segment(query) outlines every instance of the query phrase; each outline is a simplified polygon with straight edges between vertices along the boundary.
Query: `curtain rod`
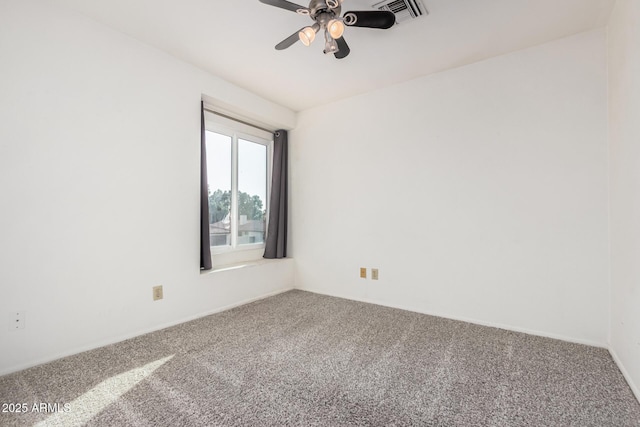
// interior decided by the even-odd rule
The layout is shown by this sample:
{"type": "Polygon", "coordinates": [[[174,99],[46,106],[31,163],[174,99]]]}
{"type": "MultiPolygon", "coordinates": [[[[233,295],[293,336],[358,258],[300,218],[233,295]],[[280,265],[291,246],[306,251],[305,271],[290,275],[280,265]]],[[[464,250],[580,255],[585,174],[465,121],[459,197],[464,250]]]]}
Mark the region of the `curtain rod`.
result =
{"type": "Polygon", "coordinates": [[[204,107],[204,111],[210,112],[211,113],[240,123],[272,134],[274,133],[274,131],[269,129],[264,128],[253,124],[236,118],[208,108],[204,107]]]}

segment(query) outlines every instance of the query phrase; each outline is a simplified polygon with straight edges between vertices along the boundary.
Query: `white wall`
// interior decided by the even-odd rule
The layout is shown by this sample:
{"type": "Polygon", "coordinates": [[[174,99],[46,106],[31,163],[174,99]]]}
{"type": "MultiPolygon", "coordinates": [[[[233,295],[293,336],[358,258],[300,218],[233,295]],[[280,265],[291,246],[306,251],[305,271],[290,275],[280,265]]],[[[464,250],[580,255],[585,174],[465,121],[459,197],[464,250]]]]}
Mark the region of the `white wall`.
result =
{"type": "Polygon", "coordinates": [[[300,113],[292,138],[292,250],[296,263],[296,287],[318,292],[568,339],[605,346],[607,342],[608,304],[606,34],[602,29],[409,82],[300,113]],[[358,279],[359,267],[380,268],[380,281],[358,279]]]}
{"type": "Polygon", "coordinates": [[[640,32],[638,26],[640,19],[640,3],[636,0],[618,0],[609,22],[609,121],[611,184],[611,277],[612,285],[611,300],[612,308],[610,342],[612,352],[640,400],[640,84],[638,80],[640,73],[640,32]]]}
{"type": "Polygon", "coordinates": [[[293,261],[272,262],[246,269],[200,275],[199,270],[199,172],[200,98],[203,93],[239,110],[252,113],[256,119],[280,127],[294,127],[295,114],[110,29],[75,14],[36,1],[2,0],[0,4],[0,175],[2,208],[0,215],[0,374],[120,339],[292,287],[293,261]],[[26,310],[26,330],[10,332],[7,326],[9,311],[26,310]],[[151,287],[158,284],[164,285],[164,300],[153,303],[151,287]]]}
{"type": "MultiPolygon", "coordinates": [[[[298,127],[292,133],[292,252],[296,259],[296,285],[304,289],[602,345],[607,342],[608,298],[605,34],[595,31],[417,80],[300,113],[298,127]],[[356,278],[360,266],[380,268],[379,282],[356,278]]],[[[261,122],[287,128],[295,126],[295,114],[78,15],[34,1],[2,0],[0,4],[0,180],[3,196],[0,223],[0,319],[17,309],[27,311],[27,329],[13,333],[0,325],[0,374],[106,343],[289,288],[293,284],[292,261],[268,263],[251,268],[200,275],[198,269],[199,100],[202,93],[261,122]],[[151,286],[164,284],[165,300],[151,302],[151,286]]],[[[638,292],[632,258],[637,249],[633,205],[637,131],[629,117],[637,113],[637,86],[630,86],[631,70],[637,70],[638,48],[627,33],[638,9],[628,1],[615,9],[611,34],[629,43],[613,43],[610,60],[611,71],[613,280],[611,345],[638,384],[638,292]]]]}

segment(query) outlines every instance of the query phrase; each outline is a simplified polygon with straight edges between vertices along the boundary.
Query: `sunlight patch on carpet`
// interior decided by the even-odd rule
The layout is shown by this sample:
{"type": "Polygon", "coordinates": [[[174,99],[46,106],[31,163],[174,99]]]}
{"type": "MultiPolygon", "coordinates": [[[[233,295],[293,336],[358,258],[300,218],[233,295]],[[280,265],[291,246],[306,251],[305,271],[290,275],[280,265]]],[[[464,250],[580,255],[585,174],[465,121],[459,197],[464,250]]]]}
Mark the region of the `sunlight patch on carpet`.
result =
{"type": "Polygon", "coordinates": [[[175,356],[176,355],[172,355],[147,364],[143,366],[112,377],[105,380],[73,401],[68,412],[57,412],[35,426],[37,427],[54,426],[61,426],[70,427],[83,425],[110,405],[115,402],[122,396],[175,356]]]}

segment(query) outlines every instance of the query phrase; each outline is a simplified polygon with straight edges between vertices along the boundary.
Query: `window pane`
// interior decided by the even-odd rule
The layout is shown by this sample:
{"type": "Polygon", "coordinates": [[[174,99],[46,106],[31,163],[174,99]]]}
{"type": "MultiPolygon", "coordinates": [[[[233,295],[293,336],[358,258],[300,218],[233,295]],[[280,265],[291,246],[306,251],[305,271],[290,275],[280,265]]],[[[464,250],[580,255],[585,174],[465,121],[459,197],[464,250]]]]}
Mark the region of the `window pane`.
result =
{"type": "Polygon", "coordinates": [[[207,174],[209,189],[209,214],[210,242],[211,246],[227,246],[231,245],[231,218],[230,214],[231,200],[231,161],[232,138],[228,136],[209,131],[206,131],[207,174]]]}
{"type": "Polygon", "coordinates": [[[266,185],[267,146],[242,139],[238,139],[238,245],[246,244],[263,243],[265,238],[266,196],[266,185]]]}

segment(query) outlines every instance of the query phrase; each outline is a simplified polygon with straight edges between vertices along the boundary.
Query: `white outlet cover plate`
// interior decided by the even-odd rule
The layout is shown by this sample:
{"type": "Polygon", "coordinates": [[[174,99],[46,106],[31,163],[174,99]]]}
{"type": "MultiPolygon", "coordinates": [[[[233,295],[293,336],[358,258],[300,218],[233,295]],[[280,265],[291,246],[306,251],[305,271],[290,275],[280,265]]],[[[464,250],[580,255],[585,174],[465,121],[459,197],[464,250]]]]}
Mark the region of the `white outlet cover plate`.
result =
{"type": "Polygon", "coordinates": [[[25,329],[26,325],[26,311],[14,311],[9,313],[9,319],[8,326],[10,330],[16,330],[25,329]]]}

